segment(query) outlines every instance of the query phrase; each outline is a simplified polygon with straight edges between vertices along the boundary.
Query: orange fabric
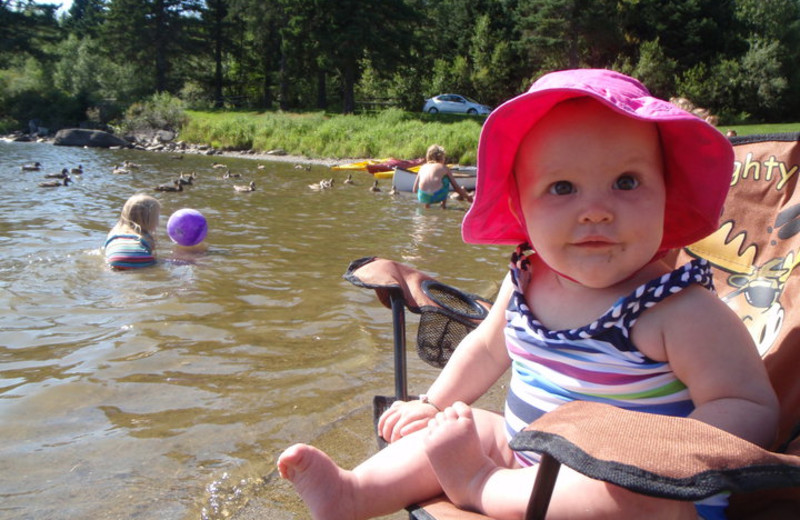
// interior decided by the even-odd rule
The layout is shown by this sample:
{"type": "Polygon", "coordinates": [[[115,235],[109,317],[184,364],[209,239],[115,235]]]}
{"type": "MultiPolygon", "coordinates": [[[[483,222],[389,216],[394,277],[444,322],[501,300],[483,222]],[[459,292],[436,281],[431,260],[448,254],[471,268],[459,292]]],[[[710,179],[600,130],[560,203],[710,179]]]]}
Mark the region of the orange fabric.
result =
{"type": "Polygon", "coordinates": [[[393,261],[374,257],[357,260],[351,263],[344,277],[352,283],[358,286],[374,289],[379,299],[384,306],[391,309],[389,290],[401,290],[407,307],[417,313],[422,306],[436,305],[424,292],[421,287],[423,281],[433,278],[409,266],[393,261]]]}
{"type": "Polygon", "coordinates": [[[706,257],[715,267],[715,282],[718,293],[739,315],[748,327],[761,353],[781,403],[781,420],[778,443],[785,442],[793,428],[800,422],[800,351],[797,346],[800,339],[800,269],[794,269],[800,261],[800,192],[797,187],[800,170],[800,143],[797,135],[783,135],[782,140],[771,139],[749,142],[754,138],[733,138],[735,161],[730,191],[721,217],[719,231],[686,249],[690,255],[706,257]]]}

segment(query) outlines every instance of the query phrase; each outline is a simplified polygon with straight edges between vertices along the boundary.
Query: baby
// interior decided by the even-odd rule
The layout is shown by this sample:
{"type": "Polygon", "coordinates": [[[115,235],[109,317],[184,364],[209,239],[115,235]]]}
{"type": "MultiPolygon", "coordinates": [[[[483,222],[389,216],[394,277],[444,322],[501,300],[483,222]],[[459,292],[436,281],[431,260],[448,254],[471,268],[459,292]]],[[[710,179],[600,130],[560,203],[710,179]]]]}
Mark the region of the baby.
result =
{"type": "MultiPolygon", "coordinates": [[[[464,339],[430,389],[419,401],[397,402],[379,419],[379,433],[392,444],[349,472],[324,453],[302,443],[288,448],[277,460],[281,475],[291,481],[316,519],[356,519],[380,516],[443,493],[459,507],[478,511],[496,519],[520,519],[524,514],[537,470],[538,454],[512,452],[507,441],[528,424],[561,404],[575,400],[593,400],[637,411],[695,418],[763,446],[772,442],[777,422],[777,401],[762,363],[743,323],[714,293],[709,263],[698,259],[676,268],[663,261],[668,251],[691,244],[715,230],[731,178],[733,155],[729,142],[714,127],[667,102],[653,97],[638,81],[610,70],[566,70],[542,76],[528,91],[497,108],[484,123],[478,148],[478,179],[475,201],[463,221],[462,234],[466,242],[518,245],[490,315],[464,339]],[[469,407],[511,367],[504,415],[469,407]]],[[[696,504],[645,497],[561,468],[547,518],[724,518],[725,496],[716,496],[696,504]]]]}

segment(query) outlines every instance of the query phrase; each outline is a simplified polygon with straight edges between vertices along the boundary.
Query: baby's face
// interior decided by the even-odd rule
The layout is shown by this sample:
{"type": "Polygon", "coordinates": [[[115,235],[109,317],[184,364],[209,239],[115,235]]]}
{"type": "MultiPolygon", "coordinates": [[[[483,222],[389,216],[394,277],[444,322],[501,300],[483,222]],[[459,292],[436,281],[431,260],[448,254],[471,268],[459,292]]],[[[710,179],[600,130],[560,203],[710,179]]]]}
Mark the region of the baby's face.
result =
{"type": "Polygon", "coordinates": [[[618,114],[595,101],[585,98],[560,104],[550,111],[528,134],[520,145],[515,164],[515,173],[521,208],[532,245],[544,262],[554,270],[590,287],[608,287],[626,279],[650,261],[659,249],[662,239],[664,222],[665,192],[662,157],[657,127],[653,124],[637,121],[618,114]]]}

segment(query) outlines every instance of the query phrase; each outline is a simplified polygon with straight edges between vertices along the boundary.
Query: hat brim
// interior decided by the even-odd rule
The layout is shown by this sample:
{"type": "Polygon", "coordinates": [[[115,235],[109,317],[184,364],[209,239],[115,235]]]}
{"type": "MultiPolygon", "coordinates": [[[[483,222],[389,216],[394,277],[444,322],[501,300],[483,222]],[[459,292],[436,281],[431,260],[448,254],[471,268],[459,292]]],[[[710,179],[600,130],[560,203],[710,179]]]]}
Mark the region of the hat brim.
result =
{"type": "Polygon", "coordinates": [[[507,101],[490,114],[482,127],[477,156],[477,180],[474,201],[462,223],[462,238],[467,243],[508,244],[515,245],[528,240],[526,229],[521,216],[515,214],[518,198],[513,168],[520,143],[537,122],[557,104],[572,98],[590,97],[621,114],[638,120],[656,123],[660,134],[665,166],[666,199],[664,233],[661,249],[672,249],[689,245],[716,230],[733,171],[733,151],[729,141],[713,126],[666,101],[653,97],[636,81],[614,72],[615,79],[631,80],[642,89],[639,96],[619,98],[609,90],[580,86],[550,87],[530,91],[507,101]]]}

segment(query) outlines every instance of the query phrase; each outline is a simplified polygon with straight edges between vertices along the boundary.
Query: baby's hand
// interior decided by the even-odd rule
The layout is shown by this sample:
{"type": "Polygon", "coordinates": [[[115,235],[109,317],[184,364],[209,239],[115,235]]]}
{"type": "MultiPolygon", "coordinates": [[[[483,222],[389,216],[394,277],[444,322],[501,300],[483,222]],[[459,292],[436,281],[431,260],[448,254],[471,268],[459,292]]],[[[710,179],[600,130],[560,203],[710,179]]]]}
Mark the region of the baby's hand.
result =
{"type": "Polygon", "coordinates": [[[382,438],[391,443],[396,441],[400,438],[408,435],[427,426],[429,420],[436,415],[437,409],[429,404],[424,403],[420,401],[395,401],[390,408],[383,413],[378,422],[378,433],[382,438]]]}

